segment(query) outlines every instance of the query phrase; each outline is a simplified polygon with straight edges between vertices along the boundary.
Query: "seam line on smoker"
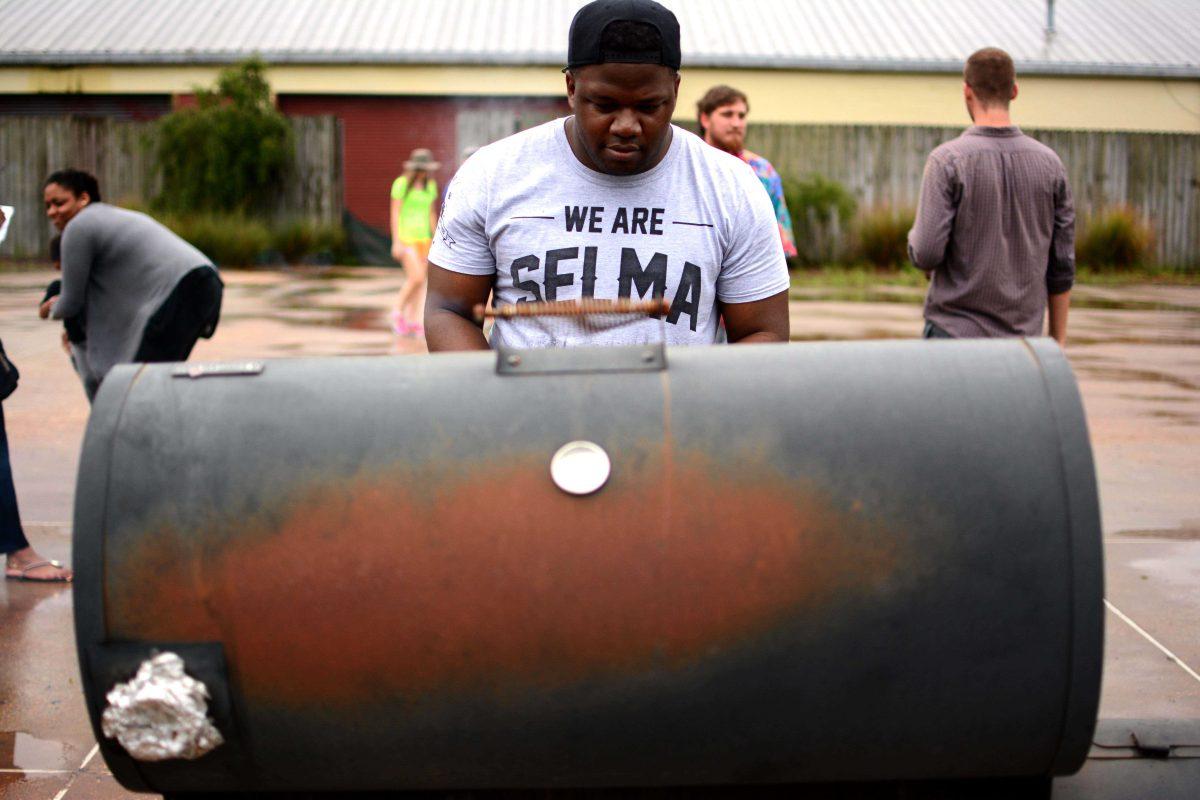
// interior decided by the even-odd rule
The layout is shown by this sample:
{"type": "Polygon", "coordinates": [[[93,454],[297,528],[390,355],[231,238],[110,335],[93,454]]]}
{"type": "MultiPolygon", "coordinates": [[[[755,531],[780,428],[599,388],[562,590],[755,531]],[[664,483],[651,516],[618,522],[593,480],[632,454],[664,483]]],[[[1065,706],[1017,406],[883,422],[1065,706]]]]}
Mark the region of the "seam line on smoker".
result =
{"type": "Polygon", "coordinates": [[[1157,648],[1195,680],[1200,681],[1200,674],[1198,674],[1181,659],[1152,636],[1105,598],[1104,603],[1116,615],[1157,648]]]}

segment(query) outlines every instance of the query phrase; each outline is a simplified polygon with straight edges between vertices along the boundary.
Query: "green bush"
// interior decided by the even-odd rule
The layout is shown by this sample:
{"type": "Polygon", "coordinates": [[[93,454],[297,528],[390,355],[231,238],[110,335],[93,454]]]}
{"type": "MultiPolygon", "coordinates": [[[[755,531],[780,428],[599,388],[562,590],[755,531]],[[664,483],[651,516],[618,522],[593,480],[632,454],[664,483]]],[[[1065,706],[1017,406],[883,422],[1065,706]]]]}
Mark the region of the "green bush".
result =
{"type": "Polygon", "coordinates": [[[1102,210],[1084,220],[1076,239],[1076,259],[1079,264],[1097,268],[1131,269],[1146,266],[1153,260],[1155,241],[1154,231],[1140,214],[1125,205],[1102,210]]]}
{"type": "Polygon", "coordinates": [[[272,231],[272,248],[279,253],[287,264],[297,264],[314,249],[315,244],[314,227],[300,220],[283,224],[272,231]]]}
{"type": "Polygon", "coordinates": [[[839,182],[814,173],[802,179],[784,179],[785,200],[792,218],[799,260],[808,265],[827,264],[845,259],[849,225],[857,208],[857,199],[839,182]]]}
{"type": "Polygon", "coordinates": [[[348,257],[346,232],[343,227],[337,224],[318,224],[302,220],[294,220],[276,227],[271,233],[271,248],[280,253],[287,264],[299,264],[307,258],[316,258],[327,263],[344,263],[348,257]]]}
{"type": "Polygon", "coordinates": [[[211,214],[165,215],[160,218],[161,222],[210,258],[220,267],[240,267],[253,265],[271,245],[271,233],[265,223],[234,214],[211,214]]]}
{"type": "Polygon", "coordinates": [[[312,260],[327,264],[351,262],[346,233],[340,225],[328,225],[296,220],[271,228],[264,222],[235,214],[208,214],[159,215],[159,220],[181,237],[199,249],[220,267],[244,267],[264,263],[277,263],[281,259],[288,264],[297,264],[312,260]]]}
{"type": "Polygon", "coordinates": [[[315,247],[312,253],[334,264],[347,265],[356,263],[356,258],[352,250],[346,230],[340,223],[329,224],[316,226],[315,247]]]}
{"type": "Polygon", "coordinates": [[[262,60],[252,59],[221,71],[215,89],[196,89],[197,107],[176,110],[158,121],[152,139],[162,177],[163,192],[154,203],[159,210],[185,214],[210,212],[248,214],[269,209],[291,159],[293,145],[291,128],[284,116],[273,106],[262,60]]]}
{"type": "Polygon", "coordinates": [[[855,229],[855,248],[858,259],[879,268],[893,268],[907,263],[907,235],[913,224],[915,213],[911,208],[883,205],[868,210],[859,216],[855,229]]]}

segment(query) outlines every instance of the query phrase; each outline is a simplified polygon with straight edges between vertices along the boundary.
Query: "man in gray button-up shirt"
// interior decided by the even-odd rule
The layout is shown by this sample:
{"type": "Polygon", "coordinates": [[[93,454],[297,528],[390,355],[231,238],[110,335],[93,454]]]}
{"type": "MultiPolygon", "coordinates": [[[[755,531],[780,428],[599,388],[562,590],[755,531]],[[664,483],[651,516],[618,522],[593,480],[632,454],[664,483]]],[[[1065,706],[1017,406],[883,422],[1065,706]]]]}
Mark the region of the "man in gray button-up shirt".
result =
{"type": "Polygon", "coordinates": [[[969,57],[964,72],[964,98],[973,123],[961,136],[934,149],[926,164],[915,223],[908,237],[909,258],[931,278],[925,309],[925,338],[960,337],[1041,336],[1048,304],[1050,334],[1062,345],[1065,341],[1070,292],[1074,279],[1074,208],[1065,170],[1059,157],[1050,148],[1023,134],[1010,120],[1008,103],[1018,95],[1012,58],[1002,50],[986,48],[969,57]]]}

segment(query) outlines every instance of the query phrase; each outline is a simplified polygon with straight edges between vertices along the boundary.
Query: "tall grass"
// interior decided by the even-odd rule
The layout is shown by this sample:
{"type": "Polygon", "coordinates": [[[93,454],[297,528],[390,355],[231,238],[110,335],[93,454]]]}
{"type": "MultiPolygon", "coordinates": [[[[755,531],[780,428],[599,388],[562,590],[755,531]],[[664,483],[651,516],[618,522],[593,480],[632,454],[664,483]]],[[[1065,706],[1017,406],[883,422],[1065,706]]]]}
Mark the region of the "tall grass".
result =
{"type": "Polygon", "coordinates": [[[210,213],[189,215],[164,215],[159,217],[160,221],[182,238],[193,245],[220,267],[245,267],[258,263],[259,257],[269,249],[271,242],[271,233],[266,224],[258,220],[248,219],[239,215],[210,213]]]}
{"type": "Polygon", "coordinates": [[[787,178],[783,180],[786,203],[791,216],[800,263],[810,266],[840,262],[846,258],[848,241],[846,234],[857,208],[857,199],[838,181],[813,173],[800,180],[787,178]]]}
{"type": "Polygon", "coordinates": [[[352,259],[344,229],[336,224],[325,225],[298,220],[272,225],[260,220],[233,214],[208,213],[187,215],[159,214],[156,218],[178,235],[196,247],[220,267],[244,267],[262,264],[290,264],[313,263],[324,264],[349,263],[352,259]]]}
{"type": "Polygon", "coordinates": [[[912,208],[883,205],[868,209],[859,216],[854,227],[854,240],[853,251],[858,260],[879,268],[895,268],[907,263],[907,235],[913,224],[915,213],[912,208]]]}
{"type": "Polygon", "coordinates": [[[1141,215],[1128,206],[1117,206],[1104,209],[1084,220],[1076,236],[1076,259],[1079,264],[1101,270],[1110,269],[1124,270],[1141,268],[1151,264],[1154,256],[1155,242],[1154,231],[1141,215]]]}
{"type": "Polygon", "coordinates": [[[287,264],[297,264],[313,260],[328,264],[343,263],[347,255],[347,238],[344,228],[340,225],[320,225],[301,220],[293,220],[274,228],[271,233],[272,249],[279,253],[287,264]]]}

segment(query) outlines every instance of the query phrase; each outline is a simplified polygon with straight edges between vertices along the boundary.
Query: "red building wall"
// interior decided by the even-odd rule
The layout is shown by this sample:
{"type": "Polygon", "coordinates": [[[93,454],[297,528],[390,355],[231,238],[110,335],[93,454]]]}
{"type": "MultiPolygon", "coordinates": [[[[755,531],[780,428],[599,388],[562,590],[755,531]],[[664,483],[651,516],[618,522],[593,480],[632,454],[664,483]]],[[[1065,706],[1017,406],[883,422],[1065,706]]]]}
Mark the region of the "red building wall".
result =
{"type": "Polygon", "coordinates": [[[287,115],[335,115],[342,120],[343,150],[344,202],[347,209],[361,220],[383,231],[388,231],[389,196],[392,183],[402,172],[402,164],[414,148],[423,147],[429,148],[443,165],[436,177],[440,186],[445,186],[456,163],[456,105],[453,99],[303,95],[279,95],[279,108],[287,115]]]}
{"type": "Polygon", "coordinates": [[[441,189],[446,187],[456,170],[462,146],[457,140],[459,112],[486,109],[511,113],[514,120],[549,118],[569,113],[565,99],[515,98],[510,99],[438,97],[307,95],[278,95],[280,111],[290,116],[335,115],[342,121],[343,148],[344,202],[347,210],[364,222],[384,232],[388,231],[388,213],[391,184],[402,173],[402,165],[414,148],[423,147],[431,149],[442,167],[435,176],[441,189]]]}

